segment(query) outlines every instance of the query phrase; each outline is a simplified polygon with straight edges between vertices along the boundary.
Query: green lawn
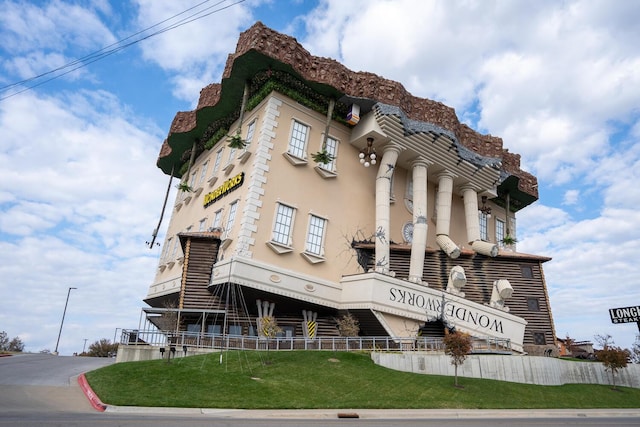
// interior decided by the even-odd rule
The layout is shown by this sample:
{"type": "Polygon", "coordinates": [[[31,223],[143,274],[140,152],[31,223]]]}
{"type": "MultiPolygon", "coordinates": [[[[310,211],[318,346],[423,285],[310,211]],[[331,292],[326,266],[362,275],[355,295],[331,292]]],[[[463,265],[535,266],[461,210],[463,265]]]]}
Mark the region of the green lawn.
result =
{"type": "Polygon", "coordinates": [[[541,386],[459,377],[460,388],[453,387],[454,378],[398,372],[375,365],[367,353],[300,351],[270,353],[247,351],[225,353],[221,365],[219,354],[173,359],[169,365],[166,361],[154,361],[119,363],[85,374],[90,385],[104,403],[122,406],[270,409],[373,408],[480,408],[485,409],[550,408],[640,408],[640,389],[620,387],[616,390],[604,385],[581,385],[541,386]]]}

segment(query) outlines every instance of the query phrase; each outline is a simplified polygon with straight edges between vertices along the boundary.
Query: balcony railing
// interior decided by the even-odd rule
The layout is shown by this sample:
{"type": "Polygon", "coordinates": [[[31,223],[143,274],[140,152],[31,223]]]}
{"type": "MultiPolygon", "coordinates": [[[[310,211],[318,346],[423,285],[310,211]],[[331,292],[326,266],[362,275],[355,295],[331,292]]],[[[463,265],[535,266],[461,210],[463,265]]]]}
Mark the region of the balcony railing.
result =
{"type": "MultiPolygon", "coordinates": [[[[342,351],[429,351],[440,352],[444,351],[444,346],[441,338],[425,337],[317,337],[313,339],[309,339],[302,337],[278,337],[270,338],[241,335],[227,335],[189,332],[172,332],[153,330],[122,330],[120,343],[127,345],[148,345],[162,347],[176,346],[179,350],[192,348],[240,350],[313,350],[342,351]]],[[[472,348],[472,353],[511,353],[511,344],[509,339],[485,338],[473,337],[472,348]]]]}

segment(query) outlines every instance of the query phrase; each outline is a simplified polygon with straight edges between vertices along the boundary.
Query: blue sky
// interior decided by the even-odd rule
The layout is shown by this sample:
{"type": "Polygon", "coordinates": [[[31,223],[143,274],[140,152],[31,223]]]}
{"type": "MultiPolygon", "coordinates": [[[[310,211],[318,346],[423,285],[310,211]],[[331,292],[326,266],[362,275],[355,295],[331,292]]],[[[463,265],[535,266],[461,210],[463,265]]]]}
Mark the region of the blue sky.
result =
{"type": "Polygon", "coordinates": [[[148,249],[145,245],[157,223],[168,179],[155,166],[157,154],[176,112],[195,108],[201,87],[219,80],[228,54],[234,52],[238,34],[259,20],[273,29],[296,37],[313,55],[335,58],[354,71],[368,71],[402,83],[412,94],[440,101],[454,108],[461,119],[479,131],[502,137],[506,148],[522,156],[522,167],[539,178],[540,200],[517,216],[518,250],[554,258],[544,266],[558,336],[593,341],[594,335],[610,334],[617,345],[630,348],[638,331],[635,324],[611,325],[607,309],[640,304],[640,227],[640,44],[640,2],[594,1],[500,1],[368,0],[270,1],[76,0],[32,1],[0,0],[0,88],[0,117],[0,330],[21,338],[29,351],[54,350],[68,288],[73,286],[59,348],[62,355],[82,351],[84,340],[112,339],[118,328],[137,328],[142,303],[155,272],[160,248],[148,249]],[[213,14],[150,38],[20,94],[15,93],[42,79],[18,83],[82,58],[198,5],[191,11],[213,14]]]}

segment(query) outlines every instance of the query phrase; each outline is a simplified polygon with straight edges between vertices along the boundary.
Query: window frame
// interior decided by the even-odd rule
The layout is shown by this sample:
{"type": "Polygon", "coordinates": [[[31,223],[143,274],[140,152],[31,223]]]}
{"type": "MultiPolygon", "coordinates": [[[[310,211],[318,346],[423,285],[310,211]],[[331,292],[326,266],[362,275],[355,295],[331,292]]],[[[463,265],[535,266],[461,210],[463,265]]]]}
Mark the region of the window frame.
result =
{"type": "Polygon", "coordinates": [[[488,220],[487,215],[479,211],[478,213],[479,229],[480,239],[483,241],[488,241],[488,220]]]}
{"type": "Polygon", "coordinates": [[[506,234],[506,221],[496,217],[495,220],[495,237],[496,241],[500,247],[504,247],[505,245],[503,241],[504,238],[506,234]]]}
{"type": "Polygon", "coordinates": [[[227,219],[225,223],[224,238],[227,239],[229,235],[235,224],[236,214],[237,216],[237,211],[239,203],[239,199],[237,199],[230,203],[229,204],[229,213],[228,211],[227,219]]]}
{"type": "Polygon", "coordinates": [[[270,242],[274,243],[274,244],[290,248],[293,246],[293,231],[295,224],[296,208],[288,204],[280,202],[277,202],[274,214],[274,218],[271,231],[270,242]],[[278,228],[286,228],[286,233],[281,232],[278,228]],[[286,212],[281,212],[281,209],[286,209],[286,212]],[[289,221],[283,221],[280,219],[286,219],[289,221]],[[283,238],[286,238],[286,242],[280,241],[285,239],[283,238]]]}
{"type": "Polygon", "coordinates": [[[307,150],[312,127],[308,124],[298,119],[293,118],[291,123],[289,136],[286,150],[283,154],[292,165],[297,166],[308,164],[307,150]],[[292,144],[295,142],[299,143],[302,139],[295,137],[299,132],[298,127],[306,129],[305,130],[304,140],[301,147],[298,146],[301,144],[292,144]]]}
{"type": "Polygon", "coordinates": [[[332,161],[326,164],[321,163],[317,165],[326,171],[335,173],[337,170],[337,164],[338,154],[339,140],[331,136],[327,136],[326,143],[326,147],[327,153],[333,157],[332,161]],[[329,141],[333,141],[332,148],[333,149],[329,149],[330,145],[329,141]]]}

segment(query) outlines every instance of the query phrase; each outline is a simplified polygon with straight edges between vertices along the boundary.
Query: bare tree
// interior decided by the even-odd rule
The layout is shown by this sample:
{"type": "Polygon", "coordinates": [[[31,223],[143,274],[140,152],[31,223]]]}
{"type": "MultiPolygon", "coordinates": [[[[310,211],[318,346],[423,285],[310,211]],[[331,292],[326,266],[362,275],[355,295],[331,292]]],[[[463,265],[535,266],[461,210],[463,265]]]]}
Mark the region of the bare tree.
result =
{"type": "Polygon", "coordinates": [[[472,348],[472,340],[470,335],[463,332],[456,331],[454,332],[449,332],[445,329],[445,335],[443,339],[443,343],[445,347],[445,353],[451,357],[451,363],[455,368],[455,375],[454,386],[459,388],[458,381],[458,366],[462,365],[472,348]]]}

